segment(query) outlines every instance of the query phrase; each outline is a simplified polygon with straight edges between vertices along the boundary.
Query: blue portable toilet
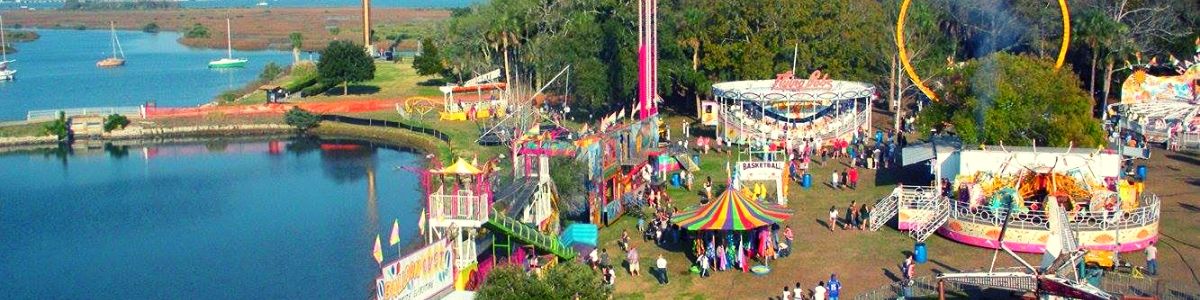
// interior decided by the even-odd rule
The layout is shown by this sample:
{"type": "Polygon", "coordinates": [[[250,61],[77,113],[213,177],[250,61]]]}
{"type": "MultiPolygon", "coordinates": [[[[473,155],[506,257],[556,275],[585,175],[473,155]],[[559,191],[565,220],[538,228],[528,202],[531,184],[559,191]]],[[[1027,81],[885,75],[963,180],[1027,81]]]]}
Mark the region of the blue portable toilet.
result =
{"type": "Polygon", "coordinates": [[[919,242],[914,245],[914,255],[913,255],[915,263],[927,263],[927,251],[926,244],[922,242],[919,242]]]}
{"type": "Polygon", "coordinates": [[[1144,181],[1146,180],[1147,172],[1147,167],[1144,165],[1138,165],[1136,169],[1136,176],[1138,180],[1144,181]]]}
{"type": "Polygon", "coordinates": [[[801,184],[803,188],[807,189],[811,188],[812,184],[812,178],[811,174],[807,173],[804,173],[802,177],[801,184]]]}

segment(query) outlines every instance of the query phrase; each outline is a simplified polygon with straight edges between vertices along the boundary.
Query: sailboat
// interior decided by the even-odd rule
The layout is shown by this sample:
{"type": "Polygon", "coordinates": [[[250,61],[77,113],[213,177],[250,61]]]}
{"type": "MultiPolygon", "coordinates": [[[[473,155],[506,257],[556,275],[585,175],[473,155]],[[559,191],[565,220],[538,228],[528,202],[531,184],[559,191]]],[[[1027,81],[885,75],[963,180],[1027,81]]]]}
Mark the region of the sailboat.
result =
{"type": "Polygon", "coordinates": [[[125,57],[122,48],[115,32],[115,22],[110,22],[110,28],[112,33],[111,42],[113,50],[112,57],[106,58],[97,62],[96,65],[102,68],[123,66],[125,63],[125,57]],[[119,58],[117,57],[119,52],[119,58]]]}
{"type": "Polygon", "coordinates": [[[216,60],[210,61],[208,65],[209,68],[239,68],[244,67],[248,60],[243,58],[233,58],[232,55],[230,20],[227,18],[227,57],[216,60]]]}
{"type": "Polygon", "coordinates": [[[7,60],[7,43],[4,37],[5,35],[3,27],[3,23],[2,16],[0,16],[0,81],[5,81],[14,80],[15,78],[16,70],[9,69],[9,64],[15,61],[12,60],[7,60]]]}

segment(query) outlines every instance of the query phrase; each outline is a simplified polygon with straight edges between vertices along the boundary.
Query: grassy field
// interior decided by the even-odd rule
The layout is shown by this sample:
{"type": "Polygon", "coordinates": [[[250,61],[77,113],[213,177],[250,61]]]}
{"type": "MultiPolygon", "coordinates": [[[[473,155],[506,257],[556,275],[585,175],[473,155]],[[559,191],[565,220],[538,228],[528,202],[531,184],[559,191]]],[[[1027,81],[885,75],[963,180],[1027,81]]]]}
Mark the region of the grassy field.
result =
{"type": "Polygon", "coordinates": [[[303,98],[303,102],[323,102],[338,101],[350,99],[407,99],[411,97],[425,97],[440,102],[441,92],[437,90],[437,86],[421,85],[435,77],[418,76],[409,62],[399,63],[377,61],[375,65],[376,69],[374,79],[364,82],[349,84],[348,95],[342,96],[342,86],[331,87],[326,93],[303,98]]]}
{"type": "MultiPolygon", "coordinates": [[[[329,42],[336,39],[349,40],[361,43],[361,10],[353,7],[336,8],[247,8],[101,11],[15,10],[7,12],[4,17],[7,25],[19,24],[25,27],[58,28],[75,28],[80,26],[90,29],[108,28],[110,21],[115,21],[117,29],[139,30],[148,23],[156,23],[162,30],[184,32],[195,24],[201,24],[209,29],[209,36],[205,38],[181,38],[181,42],[187,46],[210,48],[225,48],[225,19],[230,18],[233,25],[232,36],[233,47],[240,50],[278,49],[291,50],[289,34],[293,32],[302,32],[304,39],[304,50],[323,49],[329,42]]],[[[420,29],[449,17],[449,11],[427,9],[373,8],[372,20],[379,39],[385,38],[377,33],[382,28],[394,33],[400,30],[412,30],[414,35],[425,31],[420,29]]]]}
{"type": "Polygon", "coordinates": [[[12,137],[35,136],[46,135],[47,133],[45,126],[51,122],[47,122],[43,122],[27,124],[4,126],[0,126],[0,137],[12,137]]]}

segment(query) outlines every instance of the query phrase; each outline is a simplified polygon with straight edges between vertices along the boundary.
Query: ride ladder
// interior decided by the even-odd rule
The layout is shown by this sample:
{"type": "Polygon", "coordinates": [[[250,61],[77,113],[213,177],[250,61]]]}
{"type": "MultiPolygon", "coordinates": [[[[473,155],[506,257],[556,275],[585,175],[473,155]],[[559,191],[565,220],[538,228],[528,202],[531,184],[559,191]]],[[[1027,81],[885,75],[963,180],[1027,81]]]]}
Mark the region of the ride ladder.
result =
{"type": "Polygon", "coordinates": [[[869,229],[872,231],[876,231],[883,227],[886,223],[897,215],[898,211],[898,200],[902,191],[902,187],[898,187],[893,190],[893,192],[876,202],[874,206],[874,210],[870,215],[870,222],[869,229]]]}
{"type": "Polygon", "coordinates": [[[536,229],[517,220],[509,217],[493,209],[493,211],[488,221],[484,223],[484,227],[494,231],[494,232],[505,236],[505,242],[500,242],[498,236],[494,240],[493,252],[496,247],[509,249],[510,253],[512,251],[511,240],[514,239],[530,245],[536,249],[548,252],[553,254],[564,260],[569,260],[573,259],[577,256],[577,252],[573,249],[562,244],[556,239],[541,233],[536,229]]]}
{"type": "Polygon", "coordinates": [[[914,210],[920,210],[929,212],[924,214],[919,214],[914,218],[913,223],[914,227],[909,231],[909,235],[914,238],[917,242],[923,242],[947,221],[950,213],[950,204],[948,199],[934,193],[923,193],[915,195],[918,197],[912,203],[915,205],[914,210]]]}

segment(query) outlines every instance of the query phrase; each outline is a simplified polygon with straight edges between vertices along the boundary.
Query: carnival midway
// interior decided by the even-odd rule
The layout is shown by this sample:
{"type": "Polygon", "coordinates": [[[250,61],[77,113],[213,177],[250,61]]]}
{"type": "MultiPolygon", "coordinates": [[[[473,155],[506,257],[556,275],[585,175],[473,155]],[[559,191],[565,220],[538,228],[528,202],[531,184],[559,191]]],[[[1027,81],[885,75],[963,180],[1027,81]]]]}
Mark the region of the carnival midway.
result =
{"type": "MultiPolygon", "coordinates": [[[[373,252],[381,271],[375,280],[376,299],[473,299],[489,282],[489,274],[500,268],[519,268],[535,279],[561,264],[583,264],[593,269],[607,288],[625,283],[641,288],[697,283],[718,273],[736,283],[781,282],[784,299],[875,299],[903,297],[1137,299],[1164,298],[1196,299],[1196,294],[1140,295],[1130,283],[1151,280],[1160,270],[1155,258],[1164,208],[1146,163],[1162,147],[1171,153],[1200,149],[1200,109],[1196,83],[1200,81],[1200,40],[1195,59],[1128,63],[1132,76],[1123,83],[1121,101],[1104,109],[1108,144],[1060,147],[965,144],[951,132],[936,132],[918,142],[908,125],[890,131],[871,123],[880,93],[872,83],[836,79],[837,74],[784,72],[772,78],[712,83],[712,98],[698,102],[694,121],[677,123],[660,114],[656,0],[639,0],[637,98],[634,104],[581,127],[565,126],[561,113],[543,109],[545,86],[524,92],[497,70],[457,85],[444,86],[441,111],[420,99],[396,108],[403,115],[433,113],[443,122],[478,122],[485,125],[475,143],[506,147],[506,154],[491,158],[430,156],[427,169],[420,170],[424,206],[419,223],[423,244],[403,257],[388,261],[382,254],[383,239],[377,239],[373,252]],[[815,243],[839,243],[852,238],[841,232],[861,231],[861,238],[912,243],[907,253],[866,254],[896,256],[900,267],[882,266],[896,282],[856,296],[841,293],[848,280],[876,270],[847,270],[817,274],[796,268],[797,259],[819,260],[830,253],[808,253],[815,243]],[[812,195],[878,187],[883,178],[902,178],[872,198],[837,202],[833,207],[805,202],[812,195]],[[557,191],[568,184],[586,189],[586,220],[564,222],[565,202],[557,191]],[[583,163],[584,182],[554,182],[552,161],[566,158],[583,163]],[[937,260],[940,246],[971,252],[968,265],[949,267],[937,260]],[[1149,70],[1175,67],[1178,75],[1152,75],[1149,70]],[[817,221],[792,219],[809,211],[819,215],[817,221]],[[780,278],[801,273],[817,281],[780,278]],[[819,237],[826,229],[839,238],[825,240],[819,237]],[[816,233],[793,226],[820,227],[816,233]],[[643,265],[653,279],[642,280],[643,265]],[[1146,260],[1123,259],[1144,253],[1146,260]]],[[[390,244],[397,247],[399,222],[392,224],[390,244]]],[[[568,66],[546,83],[570,78],[568,66]]],[[[922,86],[930,100],[939,98],[922,86]]]]}

